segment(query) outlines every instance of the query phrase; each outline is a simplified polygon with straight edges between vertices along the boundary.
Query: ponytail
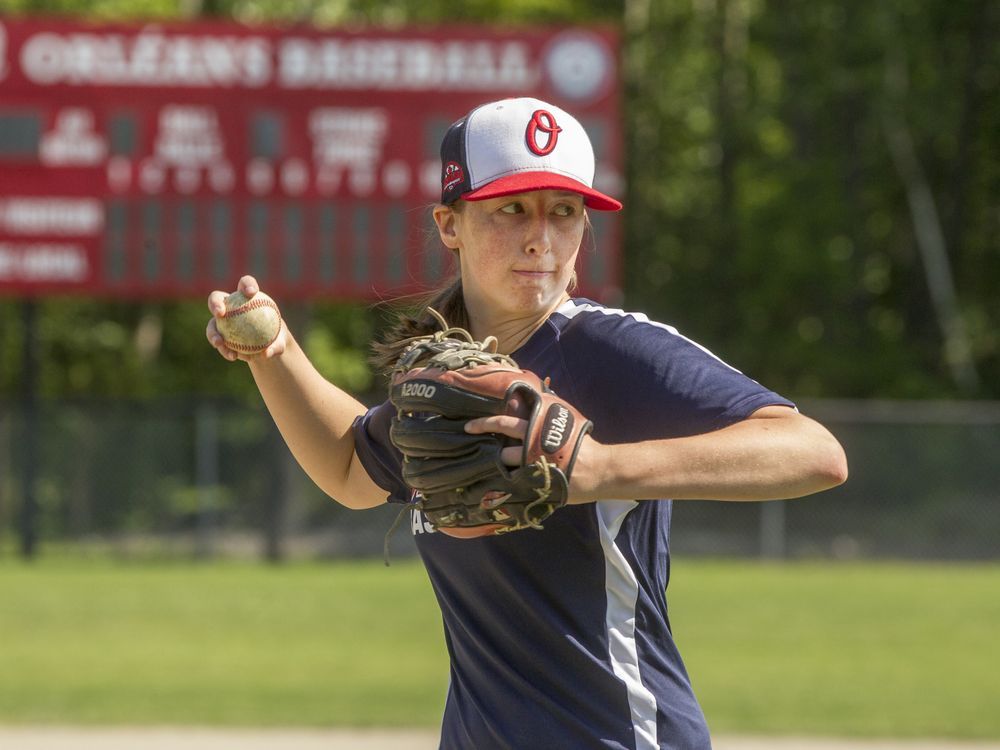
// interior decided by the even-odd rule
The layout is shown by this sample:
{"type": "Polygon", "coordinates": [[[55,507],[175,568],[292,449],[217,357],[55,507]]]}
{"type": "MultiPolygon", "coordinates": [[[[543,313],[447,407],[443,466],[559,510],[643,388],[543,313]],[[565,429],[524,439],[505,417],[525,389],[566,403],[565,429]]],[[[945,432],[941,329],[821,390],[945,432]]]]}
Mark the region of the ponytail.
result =
{"type": "Polygon", "coordinates": [[[440,330],[440,323],[426,311],[428,307],[433,308],[443,316],[450,326],[469,328],[470,322],[464,299],[461,278],[459,274],[445,286],[428,294],[402,299],[396,311],[396,321],[385,334],[381,340],[373,343],[370,362],[377,371],[388,373],[411,338],[430,335],[440,330]]]}

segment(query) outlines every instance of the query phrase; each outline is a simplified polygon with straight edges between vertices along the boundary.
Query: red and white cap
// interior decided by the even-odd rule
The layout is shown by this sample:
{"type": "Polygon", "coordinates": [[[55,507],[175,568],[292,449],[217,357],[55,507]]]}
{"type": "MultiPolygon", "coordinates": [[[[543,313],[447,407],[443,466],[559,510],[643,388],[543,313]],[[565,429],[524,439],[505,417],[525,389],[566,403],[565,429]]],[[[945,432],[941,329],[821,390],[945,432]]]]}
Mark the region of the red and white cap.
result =
{"type": "Polygon", "coordinates": [[[450,204],[459,199],[474,201],[536,190],[566,190],[582,195],[586,206],[598,210],[621,210],[621,202],[594,189],[595,158],[590,139],[580,123],[571,115],[558,107],[535,98],[512,98],[481,105],[451,125],[441,144],[442,172],[442,203],[450,204]]]}

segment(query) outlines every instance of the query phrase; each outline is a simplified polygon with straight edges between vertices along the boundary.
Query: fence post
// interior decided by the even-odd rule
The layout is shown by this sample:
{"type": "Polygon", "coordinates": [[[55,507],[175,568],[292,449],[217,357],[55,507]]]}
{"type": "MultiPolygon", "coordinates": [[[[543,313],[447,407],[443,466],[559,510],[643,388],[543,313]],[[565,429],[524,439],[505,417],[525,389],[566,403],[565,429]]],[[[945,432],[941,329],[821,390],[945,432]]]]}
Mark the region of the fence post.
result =
{"type": "Polygon", "coordinates": [[[215,404],[204,400],[196,407],[195,424],[197,507],[195,553],[197,558],[206,559],[212,556],[213,551],[214,515],[217,510],[215,499],[219,481],[218,414],[215,404]]]}
{"type": "Polygon", "coordinates": [[[264,508],[264,556],[267,561],[273,563],[282,562],[285,558],[285,539],[289,486],[288,477],[291,458],[287,456],[288,450],[284,440],[276,424],[269,418],[267,439],[269,460],[275,462],[270,474],[264,508]]]}
{"type": "MultiPolygon", "coordinates": [[[[298,471],[298,465],[272,417],[270,416],[268,437],[269,455],[274,464],[264,508],[264,555],[267,562],[276,563],[284,561],[287,555],[286,545],[289,528],[289,512],[294,496],[298,471]]],[[[289,302],[282,307],[282,317],[289,330],[297,332],[301,341],[305,341],[312,314],[312,307],[306,303],[289,302]]]]}
{"type": "Polygon", "coordinates": [[[0,402],[0,557],[3,552],[3,543],[6,536],[4,532],[9,516],[8,505],[10,501],[12,480],[16,476],[14,463],[10,454],[12,442],[10,432],[15,421],[11,416],[14,402],[0,402]]]}
{"type": "Polygon", "coordinates": [[[785,557],[786,547],[785,502],[779,501],[760,502],[760,556],[767,559],[781,559],[785,557]]]}
{"type": "Polygon", "coordinates": [[[22,468],[22,500],[20,511],[21,555],[27,560],[33,559],[37,553],[38,535],[38,506],[36,492],[38,429],[37,379],[39,375],[37,329],[37,302],[32,299],[22,301],[23,345],[22,378],[23,419],[22,468]]]}

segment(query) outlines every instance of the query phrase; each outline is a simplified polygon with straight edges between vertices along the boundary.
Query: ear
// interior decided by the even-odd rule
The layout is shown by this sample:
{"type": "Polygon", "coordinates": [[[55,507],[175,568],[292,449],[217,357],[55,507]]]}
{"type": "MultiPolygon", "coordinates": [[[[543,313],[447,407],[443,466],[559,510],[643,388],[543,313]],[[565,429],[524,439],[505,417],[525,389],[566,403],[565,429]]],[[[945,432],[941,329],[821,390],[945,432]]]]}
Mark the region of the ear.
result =
{"type": "Polygon", "coordinates": [[[459,243],[457,227],[458,214],[450,207],[439,203],[433,210],[433,217],[438,229],[440,237],[442,242],[447,248],[456,250],[459,249],[459,243]]]}

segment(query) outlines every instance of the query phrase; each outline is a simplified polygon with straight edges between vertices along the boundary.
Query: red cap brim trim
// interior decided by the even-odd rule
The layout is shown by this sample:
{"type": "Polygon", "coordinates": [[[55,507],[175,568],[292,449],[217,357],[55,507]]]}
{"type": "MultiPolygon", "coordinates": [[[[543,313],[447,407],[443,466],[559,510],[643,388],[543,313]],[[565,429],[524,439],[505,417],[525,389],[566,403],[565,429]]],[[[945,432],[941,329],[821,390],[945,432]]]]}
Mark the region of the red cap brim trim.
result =
{"type": "Polygon", "coordinates": [[[475,201],[538,190],[562,190],[577,193],[583,196],[585,205],[596,210],[617,211],[622,209],[622,203],[572,178],[551,172],[525,172],[497,179],[478,189],[459,196],[467,201],[475,201]]]}

